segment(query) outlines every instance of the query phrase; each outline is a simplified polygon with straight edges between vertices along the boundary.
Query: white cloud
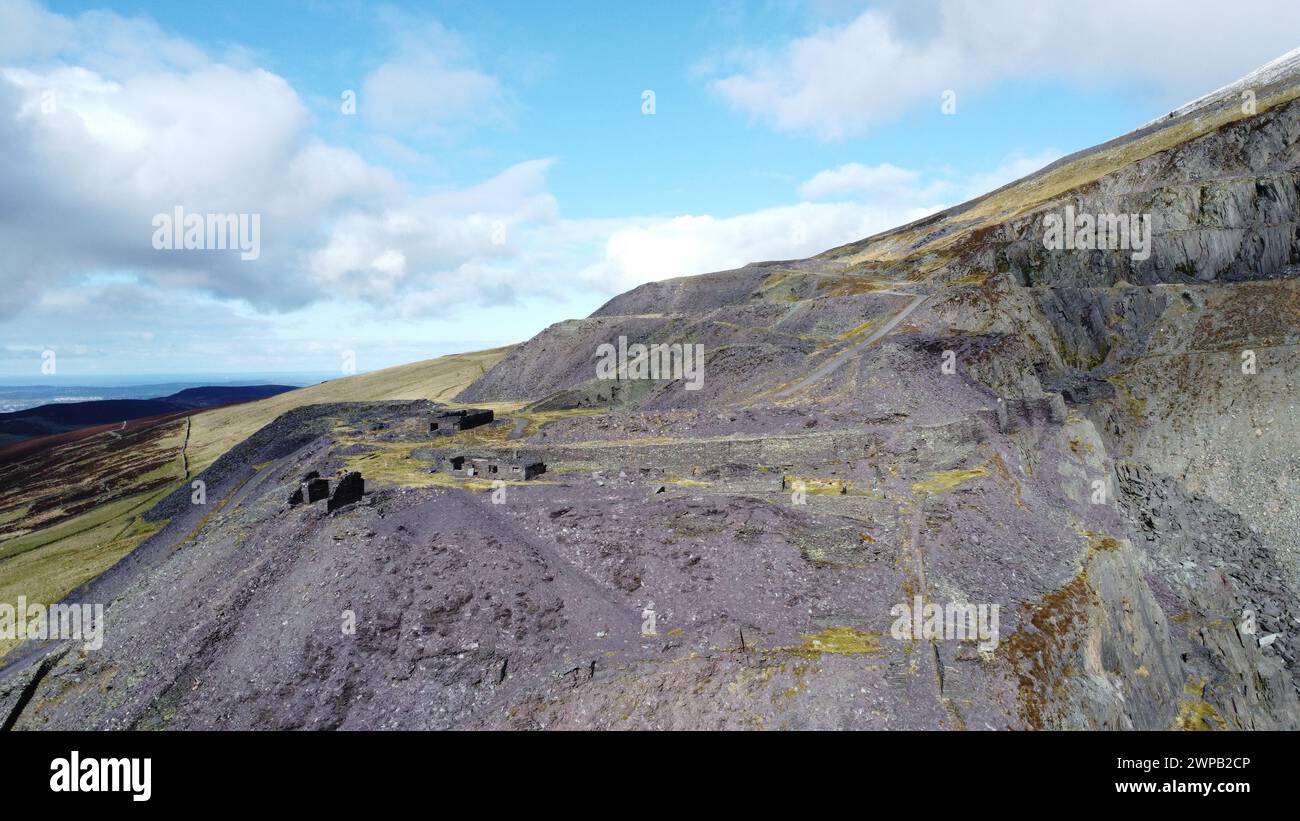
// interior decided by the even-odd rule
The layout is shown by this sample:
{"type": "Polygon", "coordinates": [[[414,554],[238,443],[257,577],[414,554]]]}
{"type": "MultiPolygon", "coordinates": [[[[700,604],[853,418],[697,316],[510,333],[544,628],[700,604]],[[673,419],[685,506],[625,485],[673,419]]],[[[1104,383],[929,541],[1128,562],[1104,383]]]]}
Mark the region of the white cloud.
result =
{"type": "Polygon", "coordinates": [[[901,168],[888,163],[872,166],[850,163],[819,172],[799,187],[800,195],[806,200],[857,200],[902,211],[919,208],[935,209],[938,202],[956,203],[982,195],[1039,170],[1063,156],[1061,151],[1051,148],[1029,154],[1016,152],[996,167],[960,177],[947,170],[926,174],[914,169],[901,168]]]}
{"type": "Polygon", "coordinates": [[[383,15],[397,32],[398,54],[366,76],[358,102],[359,111],[375,127],[419,136],[442,135],[450,128],[505,120],[506,95],[498,80],[473,65],[470,49],[463,41],[436,22],[416,24],[400,12],[389,10],[383,15]]]}
{"type": "MultiPolygon", "coordinates": [[[[277,74],[209,59],[191,45],[164,35],[151,23],[99,13],[68,19],[11,3],[0,7],[0,19],[32,18],[57,33],[29,32],[32,42],[64,42],[60,56],[85,58],[86,65],[34,62],[0,70],[0,206],[1,284],[6,294],[0,313],[12,315],[41,294],[86,271],[130,270],[157,286],[198,290],[224,299],[245,300],[262,309],[286,310],[321,299],[349,298],[378,304],[391,303],[411,291],[455,282],[439,305],[472,298],[480,286],[501,299],[499,277],[475,274],[483,262],[526,254],[531,229],[557,220],[555,201],[545,190],[549,159],[520,163],[479,184],[415,195],[389,172],[350,150],[313,138],[306,108],[296,91],[277,74]],[[260,214],[262,256],[255,262],[241,261],[237,253],[157,251],[152,247],[153,216],[181,206],[188,213],[260,214]],[[125,34],[107,37],[105,52],[87,53],[82,48],[104,32],[125,34]],[[493,242],[496,225],[508,226],[516,242],[493,242]]],[[[454,44],[443,51],[457,57],[454,44]]]]}
{"type": "MultiPolygon", "coordinates": [[[[425,308],[447,307],[500,284],[483,265],[494,258],[519,263],[542,232],[559,218],[555,200],[545,189],[550,160],[523,162],[476,186],[419,197],[403,197],[379,209],[355,209],[341,216],[332,226],[327,242],[308,256],[308,280],[337,297],[382,301],[418,288],[438,295],[435,300],[418,300],[425,308]]],[[[552,282],[540,277],[522,289],[547,288],[552,282]]]]}
{"type": "Polygon", "coordinates": [[[0,226],[0,239],[7,248],[0,279],[53,286],[64,276],[86,270],[137,269],[161,282],[181,282],[267,305],[287,305],[302,301],[289,278],[272,274],[290,270],[303,245],[313,241],[317,221],[335,207],[398,190],[386,172],[368,166],[351,152],[323,147],[306,138],[307,113],[294,91],[279,77],[260,70],[244,70],[214,63],[186,72],[147,73],[111,78],[81,67],[0,71],[0,151],[10,160],[0,165],[0,191],[11,206],[0,226]],[[153,214],[170,213],[177,206],[198,213],[261,213],[265,254],[259,263],[241,263],[235,254],[158,252],[151,246],[153,214]]]}
{"type": "Polygon", "coordinates": [[[376,127],[420,134],[439,134],[452,123],[460,125],[468,121],[499,118],[502,90],[496,79],[475,69],[447,67],[434,55],[407,62],[386,63],[366,78],[358,108],[376,127]]]}
{"type": "Polygon", "coordinates": [[[66,44],[71,36],[73,28],[70,22],[59,16],[48,12],[31,0],[0,0],[0,60],[8,60],[32,56],[47,56],[56,52],[66,44]]]}
{"type": "Polygon", "coordinates": [[[802,203],[723,218],[706,215],[685,215],[617,229],[606,240],[603,259],[583,272],[583,280],[614,294],[648,281],[740,267],[750,262],[809,257],[827,249],[923,216],[934,209],[915,207],[902,210],[856,202],[802,203]]]}
{"type": "MultiPolygon", "coordinates": [[[[192,69],[108,77],[84,68],[0,71],[0,112],[11,111],[10,127],[0,126],[0,149],[19,159],[0,168],[5,198],[25,202],[0,228],[8,252],[0,275],[10,286],[10,310],[67,276],[90,270],[134,270],[147,281],[283,311],[324,299],[389,306],[403,317],[439,314],[467,304],[507,304],[522,297],[551,295],[576,288],[610,295],[650,280],[730,268],[765,259],[801,258],[915,219],[976,193],[972,181],[890,165],[847,164],[818,173],[799,187],[800,202],[734,216],[692,215],[565,221],[547,185],[551,159],[523,161],[476,185],[415,195],[393,176],[355,153],[310,137],[306,109],[290,85],[273,73],[210,62],[192,69]],[[159,253],[150,246],[152,216],[180,204],[188,212],[262,213],[262,258],[250,264],[232,255],[159,253]],[[54,110],[43,110],[46,92],[53,92],[54,110]]],[[[990,188],[1053,158],[1027,157],[975,180],[990,188]]]]}
{"type": "Polygon", "coordinates": [[[686,215],[664,219],[644,219],[610,230],[602,258],[582,271],[582,281],[614,294],[648,281],[734,268],[758,261],[801,258],[893,228],[980,195],[1037,170],[1062,156],[1055,148],[1030,155],[1016,154],[992,169],[965,176],[945,172],[927,173],[886,164],[873,166],[851,163],[819,172],[798,188],[804,202],[723,218],[706,215],[686,215]]]}
{"type": "MultiPolygon", "coordinates": [[[[556,160],[545,157],[516,163],[485,179],[439,190],[412,191],[404,181],[354,151],[315,137],[307,106],[283,77],[238,61],[217,59],[143,21],[94,12],[68,19],[0,0],[0,21],[26,20],[27,59],[0,70],[0,275],[0,312],[36,346],[47,344],[45,328],[62,328],[65,337],[88,333],[84,316],[112,313],[114,357],[149,334],[150,355],[221,356],[234,363],[228,340],[239,339],[245,361],[255,362],[303,335],[300,325],[334,339],[348,334],[361,314],[378,337],[445,318],[462,333],[475,333],[479,313],[514,318],[491,326],[494,342],[525,336],[534,305],[551,299],[560,311],[652,280],[729,268],[760,260],[802,258],[914,219],[1018,175],[1043,157],[1023,158],[976,178],[883,165],[851,163],[813,175],[781,206],[733,215],[690,214],[573,220],[563,218],[547,179],[556,160]],[[259,213],[262,257],[243,263],[235,252],[158,252],[151,247],[152,216],[180,206],[188,213],[259,213]]],[[[411,27],[413,35],[374,76],[381,104],[387,83],[424,59],[452,72],[479,72],[464,45],[441,29],[411,27]]],[[[505,97],[471,78],[464,97],[416,96],[392,101],[388,115],[450,125],[456,109],[505,97]]],[[[363,86],[358,109],[376,102],[363,86]]],[[[400,154],[405,145],[394,140],[386,148],[400,154]]]]}
{"type": "Polygon", "coordinates": [[[985,90],[1010,78],[1061,79],[1086,87],[1150,85],[1160,89],[1176,101],[1225,84],[1294,47],[1294,33],[1300,29],[1300,5],[1290,0],[1263,0],[1228,5],[1216,0],[1151,0],[1139,4],[1121,0],[1095,0],[1071,9],[1037,0],[936,0],[920,4],[900,4],[867,10],[846,25],[822,28],[772,51],[742,54],[737,67],[711,85],[731,106],[786,131],[807,132],[832,140],[863,134],[921,105],[939,108],[942,92],[953,89],[960,95],[985,90]]]}
{"type": "Polygon", "coordinates": [[[842,198],[869,199],[881,204],[904,203],[915,203],[920,200],[933,199],[948,192],[944,183],[923,184],[919,171],[900,168],[888,163],[872,166],[855,163],[849,163],[838,167],[820,172],[800,187],[800,195],[806,199],[817,200],[842,198]]]}

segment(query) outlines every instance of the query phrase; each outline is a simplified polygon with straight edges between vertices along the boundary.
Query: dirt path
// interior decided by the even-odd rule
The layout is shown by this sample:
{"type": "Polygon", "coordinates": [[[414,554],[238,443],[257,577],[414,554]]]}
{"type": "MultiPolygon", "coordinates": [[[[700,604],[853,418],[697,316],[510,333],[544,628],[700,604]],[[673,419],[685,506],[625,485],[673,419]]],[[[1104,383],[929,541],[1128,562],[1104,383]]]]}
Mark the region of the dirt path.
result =
{"type": "Polygon", "coordinates": [[[528,420],[525,418],[519,418],[516,421],[511,431],[507,436],[508,441],[520,438],[527,426],[528,420]]]}
{"type": "Polygon", "coordinates": [[[777,393],[776,398],[785,398],[809,386],[840,367],[846,361],[855,354],[891,332],[919,306],[928,299],[928,295],[923,294],[914,296],[913,300],[895,316],[860,342],[844,349],[823,363],[802,379],[777,393]]]}

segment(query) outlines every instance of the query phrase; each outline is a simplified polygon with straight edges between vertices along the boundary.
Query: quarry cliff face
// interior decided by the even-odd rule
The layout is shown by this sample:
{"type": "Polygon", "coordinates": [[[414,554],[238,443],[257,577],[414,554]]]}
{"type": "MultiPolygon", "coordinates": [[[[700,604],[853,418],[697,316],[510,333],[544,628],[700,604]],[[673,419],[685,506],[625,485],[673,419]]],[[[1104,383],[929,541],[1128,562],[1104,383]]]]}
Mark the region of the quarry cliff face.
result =
{"type": "Polygon", "coordinates": [[[497,409],[495,422],[429,443],[426,406],[345,404],[283,418],[212,466],[212,485],[227,503],[210,519],[165,502],[167,526],[102,586],[115,597],[105,650],[88,656],[68,648],[0,682],[0,700],[18,727],[439,727],[1300,729],[1300,507],[1294,500],[1300,476],[1300,79],[1274,70],[1262,78],[1252,112],[1223,94],[955,209],[816,257],[647,284],[615,298],[589,318],[557,324],[517,348],[456,398],[497,409]],[[702,346],[704,377],[693,391],[682,378],[599,377],[597,350],[623,337],[638,345],[702,346]],[[449,447],[527,448],[546,460],[547,474],[524,484],[464,480],[435,470],[449,447]],[[363,472],[367,497],[343,511],[286,510],[282,498],[307,469],[363,472]],[[354,614],[356,633],[339,635],[342,611],[354,614]]]}
{"type": "MultiPolygon", "coordinates": [[[[1017,489],[1035,483],[1040,500],[1059,493],[1075,530],[1110,534],[1073,553],[1074,568],[1060,567],[1060,584],[1034,601],[1017,591],[1024,613],[1006,658],[1018,681],[1020,716],[1026,726],[1149,727],[1175,726],[1294,727],[1297,721],[1295,647],[1300,548],[1294,481],[1300,474],[1300,373],[1295,356],[1300,337],[1300,103],[1294,102],[1294,81],[1271,74],[1267,110],[1234,112],[1240,97],[1225,94],[1152,129],[1080,155],[991,196],[1002,213],[980,202],[818,259],[648,285],[617,298],[587,321],[563,329],[571,336],[645,332],[656,321],[662,338],[714,338],[710,402],[764,405],[770,383],[798,383],[809,362],[838,357],[802,347],[810,327],[838,335],[850,349],[862,318],[878,326],[914,292],[927,297],[905,326],[801,389],[799,402],[776,393],[775,405],[803,404],[816,415],[853,408],[873,414],[895,413],[898,427],[978,419],[982,409],[1059,393],[1069,410],[1064,424],[1026,425],[989,434],[1017,489]],[[966,383],[935,379],[943,352],[953,352],[966,383]],[[1109,503],[1116,519],[1085,526],[1109,503]],[[773,348],[798,353],[794,366],[773,348]],[[1090,166],[1112,169],[1086,179],[1090,166]],[[728,378],[737,366],[748,378],[728,378]]],[[[988,517],[997,488],[970,489],[918,502],[928,513],[917,535],[936,553],[965,548],[974,517],[988,517]]],[[[979,540],[982,561],[1004,566],[1019,533],[1039,533],[1060,523],[1038,522],[1013,529],[1002,543],[979,540]]],[[[470,392],[500,385],[531,352],[524,345],[470,392]]],[[[944,577],[972,602],[972,577],[944,577]]],[[[634,404],[661,407],[671,388],[634,404]]],[[[965,430],[950,448],[971,447],[965,430]]],[[[887,458],[876,469],[906,470],[887,458]]]]}

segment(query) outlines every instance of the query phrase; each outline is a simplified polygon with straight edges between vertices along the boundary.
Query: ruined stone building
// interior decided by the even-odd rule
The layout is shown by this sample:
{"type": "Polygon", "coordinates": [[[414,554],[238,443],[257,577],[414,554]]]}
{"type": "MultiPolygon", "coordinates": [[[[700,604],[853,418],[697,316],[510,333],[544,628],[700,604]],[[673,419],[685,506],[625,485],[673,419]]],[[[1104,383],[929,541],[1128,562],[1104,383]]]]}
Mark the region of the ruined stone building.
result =
{"type": "Polygon", "coordinates": [[[515,452],[509,455],[495,454],[455,454],[448,457],[443,464],[446,471],[459,476],[509,480],[530,480],[545,472],[546,467],[542,460],[515,452]]]}
{"type": "Polygon", "coordinates": [[[321,477],[317,471],[311,471],[304,476],[299,485],[291,494],[288,501],[292,507],[305,502],[309,504],[328,498],[330,492],[329,480],[321,477]]]}
{"type": "Polygon", "coordinates": [[[311,471],[305,475],[299,485],[290,495],[288,500],[291,507],[305,503],[312,504],[323,499],[327,501],[327,512],[331,512],[340,507],[361,500],[364,495],[364,480],[359,472],[351,471],[338,480],[332,494],[329,479],[321,477],[317,471],[311,471]]]}
{"type": "Polygon", "coordinates": [[[463,409],[435,412],[430,421],[430,432],[437,435],[449,435],[490,423],[494,418],[494,412],[489,409],[463,409]]]}
{"type": "Polygon", "coordinates": [[[361,473],[352,470],[340,479],[332,495],[327,502],[327,512],[331,512],[345,505],[360,501],[364,495],[364,481],[361,473]]]}

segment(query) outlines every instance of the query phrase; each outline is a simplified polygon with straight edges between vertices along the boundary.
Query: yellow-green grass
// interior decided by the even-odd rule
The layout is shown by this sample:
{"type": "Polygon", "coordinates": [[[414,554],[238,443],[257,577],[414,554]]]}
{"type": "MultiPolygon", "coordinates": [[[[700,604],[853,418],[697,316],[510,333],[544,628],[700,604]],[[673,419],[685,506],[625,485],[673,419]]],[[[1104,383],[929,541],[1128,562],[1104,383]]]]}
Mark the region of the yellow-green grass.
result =
{"type": "Polygon", "coordinates": [[[872,332],[881,324],[881,318],[877,317],[868,320],[842,333],[839,338],[842,340],[851,340],[872,332]]]}
{"type": "Polygon", "coordinates": [[[1206,689],[1205,679],[1193,678],[1184,684],[1184,698],[1180,700],[1178,713],[1171,726],[1172,730],[1194,731],[1228,730],[1228,724],[1214,707],[1204,700],[1206,689]]]}
{"type": "Polygon", "coordinates": [[[881,276],[874,276],[862,274],[833,277],[825,277],[818,281],[818,291],[829,296],[839,297],[890,291],[898,287],[900,283],[896,280],[881,276]]]}
{"type": "MultiPolygon", "coordinates": [[[[4,559],[0,559],[0,602],[16,605],[19,596],[24,596],[29,603],[51,604],[60,600],[74,589],[104,572],[165,523],[144,523],[138,516],[170,492],[170,487],[160,491],[124,498],[52,527],[8,541],[2,545],[4,559]]],[[[13,649],[19,641],[0,638],[0,657],[13,649]]]]}
{"type": "MultiPolygon", "coordinates": [[[[62,519],[49,527],[34,530],[0,543],[0,584],[6,580],[7,570],[4,561],[21,554],[40,549],[52,543],[97,527],[106,520],[104,511],[109,510],[132,512],[142,512],[149,505],[171,492],[176,485],[170,483],[161,486],[122,496],[79,515],[62,519]]],[[[182,478],[181,463],[178,457],[169,464],[141,476],[136,484],[143,488],[152,485],[159,479],[173,479],[178,484],[182,478]]],[[[112,520],[120,518],[113,515],[112,520]]]]}
{"type": "Polygon", "coordinates": [[[486,448],[486,449],[515,447],[515,441],[508,438],[518,421],[522,419],[526,423],[519,434],[522,439],[535,434],[548,424],[565,419],[608,415],[608,410],[596,408],[570,409],[547,411],[525,411],[519,410],[527,403],[490,403],[475,406],[493,408],[499,418],[508,424],[477,427],[448,436],[440,437],[431,443],[431,447],[445,449],[486,448]]]}
{"type": "Polygon", "coordinates": [[[884,649],[881,642],[881,634],[875,631],[863,630],[845,626],[830,627],[818,633],[802,634],[803,644],[788,651],[794,654],[810,658],[814,658],[823,654],[844,655],[855,655],[881,653],[884,649]]]}
{"type": "MultiPolygon", "coordinates": [[[[184,437],[184,423],[159,426],[153,447],[175,449],[176,456],[164,467],[132,478],[140,486],[164,476],[173,480],[161,488],[124,497],[0,543],[0,602],[14,603],[21,594],[30,602],[49,604],[60,600],[74,589],[104,572],[166,523],[145,523],[139,516],[186,481],[180,450],[184,437]]],[[[509,347],[443,357],[335,380],[250,403],[194,414],[186,451],[191,476],[210,465],[225,452],[285,412],[306,405],[337,402],[414,399],[430,399],[446,403],[508,353],[509,347]]],[[[0,522],[16,521],[14,510],[25,512],[29,503],[0,511],[0,522]]],[[[0,657],[12,650],[17,642],[0,640],[0,657]]],[[[97,481],[93,470],[87,470],[87,482],[97,481]]]]}
{"type": "Polygon", "coordinates": [[[789,475],[783,475],[783,488],[788,489],[801,489],[808,494],[819,495],[845,495],[853,489],[853,483],[845,479],[824,478],[789,475]]]}
{"type": "Polygon", "coordinates": [[[547,480],[524,480],[493,479],[470,477],[462,478],[443,471],[432,473],[428,470],[433,466],[430,462],[410,457],[412,446],[408,443],[366,443],[375,449],[365,453],[352,455],[345,460],[348,469],[360,471],[364,474],[368,486],[378,486],[393,485],[405,487],[425,487],[430,486],[453,487],[471,490],[488,490],[497,487],[497,481],[508,485],[530,485],[547,484],[547,480]]]}
{"type": "Polygon", "coordinates": [[[417,486],[452,485],[448,477],[443,473],[433,474],[428,472],[431,463],[409,457],[412,447],[409,443],[388,444],[372,444],[375,449],[369,452],[350,456],[345,460],[348,469],[362,472],[369,486],[393,485],[406,486],[417,486]]]}
{"type": "Polygon", "coordinates": [[[929,477],[912,484],[913,493],[923,493],[936,494],[946,492],[971,479],[988,475],[988,469],[982,466],[977,468],[951,470],[934,473],[929,477]]]}
{"type": "Polygon", "coordinates": [[[11,509],[0,514],[0,526],[17,520],[26,514],[30,508],[30,505],[16,506],[11,509]]]}
{"type": "Polygon", "coordinates": [[[689,488],[702,488],[711,487],[712,483],[688,478],[668,476],[661,480],[663,484],[689,488]]]}
{"type": "Polygon", "coordinates": [[[976,271],[951,280],[947,284],[953,287],[965,285],[980,285],[987,281],[991,275],[987,272],[976,271]]]}
{"type": "Polygon", "coordinates": [[[200,472],[222,454],[285,412],[307,405],[341,402],[424,399],[450,404],[450,399],[487,371],[509,352],[509,347],[454,355],[330,381],[255,402],[210,411],[194,415],[189,450],[192,471],[200,472]]]}
{"type": "Polygon", "coordinates": [[[798,272],[789,270],[776,272],[766,277],[757,289],[765,300],[775,302],[797,302],[801,300],[798,290],[805,280],[804,276],[798,272]]]}

